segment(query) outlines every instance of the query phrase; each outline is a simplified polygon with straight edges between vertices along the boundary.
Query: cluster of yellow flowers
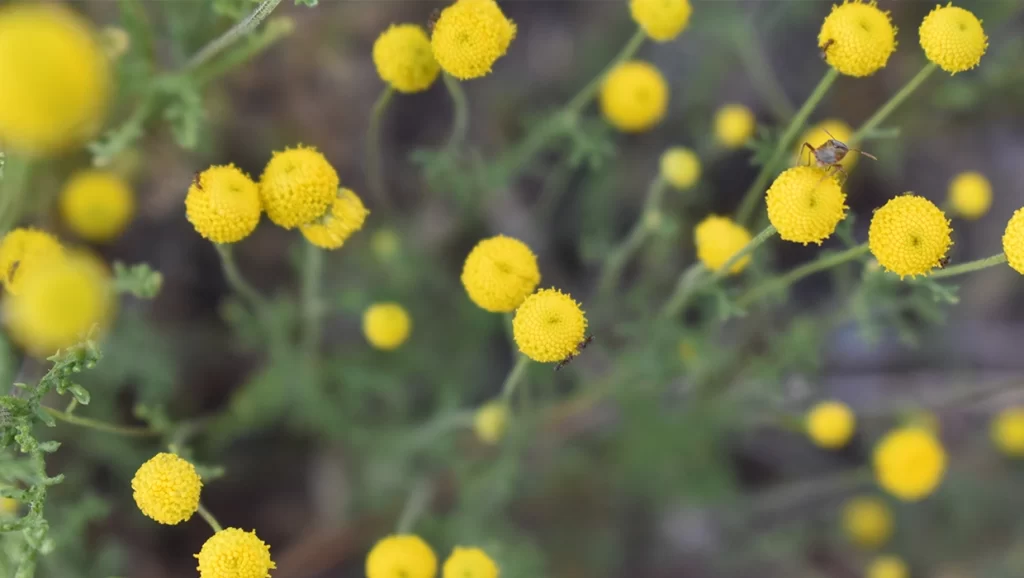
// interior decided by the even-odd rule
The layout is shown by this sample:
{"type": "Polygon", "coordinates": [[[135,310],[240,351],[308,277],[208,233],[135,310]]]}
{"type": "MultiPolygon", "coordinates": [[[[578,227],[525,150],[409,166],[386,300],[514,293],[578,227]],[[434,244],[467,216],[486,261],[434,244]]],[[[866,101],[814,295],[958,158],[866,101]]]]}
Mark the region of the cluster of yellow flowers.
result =
{"type": "MultiPolygon", "coordinates": [[[[366,562],[366,578],[433,578],[437,575],[438,559],[432,548],[421,537],[411,534],[399,534],[385,537],[376,543],[368,555],[366,562]]],[[[442,567],[442,578],[499,578],[499,567],[482,549],[473,547],[460,547],[456,546],[442,567]]]]}

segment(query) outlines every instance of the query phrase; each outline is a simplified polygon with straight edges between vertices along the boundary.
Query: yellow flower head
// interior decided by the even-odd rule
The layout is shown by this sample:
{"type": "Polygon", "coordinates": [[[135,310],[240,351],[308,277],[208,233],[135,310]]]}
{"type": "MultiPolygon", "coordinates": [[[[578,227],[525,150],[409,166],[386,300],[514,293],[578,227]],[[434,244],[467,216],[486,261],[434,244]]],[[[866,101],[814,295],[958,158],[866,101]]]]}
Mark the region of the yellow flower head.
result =
{"type": "MultiPolygon", "coordinates": [[[[695,244],[698,258],[704,266],[713,271],[718,271],[738,252],[746,246],[751,240],[751,234],[742,226],[727,217],[709,215],[694,228],[695,244]]],[[[742,271],[750,261],[751,256],[747,255],[737,261],[729,270],[729,274],[736,274],[742,271]]]]}
{"type": "Polygon", "coordinates": [[[406,534],[389,536],[378,541],[371,550],[366,561],[366,578],[434,578],[437,572],[437,558],[430,546],[419,537],[415,535],[406,534]]]}
{"type": "Polygon", "coordinates": [[[434,57],[430,40],[422,27],[414,24],[391,25],[374,43],[372,56],[379,76],[395,90],[405,93],[413,93],[423,91],[430,87],[436,79],[440,71],[440,67],[434,57]]]}
{"type": "Polygon", "coordinates": [[[651,128],[661,121],[666,114],[669,96],[669,88],[660,71],[651,64],[641,61],[630,61],[619,65],[607,74],[602,84],[600,94],[600,107],[604,116],[611,125],[624,132],[642,132],[651,128]]]}
{"type": "Polygon", "coordinates": [[[991,437],[996,446],[1007,455],[1015,457],[1024,457],[1024,408],[1014,407],[1001,411],[993,420],[991,424],[991,437]]]}
{"type": "Polygon", "coordinates": [[[194,556],[198,559],[198,570],[201,578],[270,578],[269,571],[277,567],[270,557],[270,547],[256,536],[255,532],[246,532],[237,528],[226,528],[216,533],[205,542],[199,553],[194,556]]]}
{"type": "Polygon", "coordinates": [[[898,557],[891,555],[886,555],[878,557],[869,564],[866,574],[866,578],[907,578],[909,575],[909,569],[903,560],[898,557]]]}
{"type": "Polygon", "coordinates": [[[396,349],[406,341],[411,331],[412,323],[410,317],[404,308],[396,302],[374,303],[364,312],[362,324],[364,334],[368,342],[376,349],[387,351],[396,349]]]}
{"type": "Polygon", "coordinates": [[[12,295],[20,295],[26,273],[54,259],[63,257],[63,250],[56,238],[46,232],[30,228],[17,228],[6,234],[0,244],[0,278],[6,290],[12,295]]]}
{"type": "Polygon", "coordinates": [[[233,165],[213,166],[200,173],[190,186],[185,201],[187,218],[201,236],[215,243],[234,243],[246,238],[254,231],[260,221],[261,207],[258,186],[244,173],[233,165]]]}
{"type": "Polygon", "coordinates": [[[456,2],[442,11],[434,26],[431,41],[434,56],[445,72],[458,79],[465,80],[481,77],[491,72],[493,64],[505,54],[511,42],[516,37],[516,25],[505,17],[495,0],[456,0],[456,2]]]}
{"type": "Polygon", "coordinates": [[[944,70],[953,74],[971,69],[978,65],[988,46],[988,39],[983,29],[981,21],[970,11],[954,6],[951,2],[944,7],[938,6],[926,16],[919,28],[920,43],[928,59],[944,70]]]}
{"type": "Polygon", "coordinates": [[[873,460],[876,480],[883,489],[892,495],[904,501],[917,501],[931,494],[940,484],[946,468],[946,456],[944,448],[933,433],[923,428],[914,426],[900,428],[889,432],[875,447],[873,460]]]}
{"type": "Polygon", "coordinates": [[[338,196],[339,179],[335,170],[322,154],[312,147],[301,147],[274,153],[260,178],[259,189],[260,198],[270,220],[285,229],[291,229],[312,222],[324,214],[338,196]]]}
{"type": "Polygon", "coordinates": [[[121,234],[130,220],[134,211],[134,197],[128,184],[116,173],[100,170],[86,170],[77,173],[71,177],[62,190],[59,205],[62,217],[70,229],[83,239],[95,242],[104,242],[112,240],[121,234]]]}
{"type": "Polygon", "coordinates": [[[849,76],[862,77],[871,75],[884,67],[896,47],[896,27],[892,24],[888,12],[884,12],[878,8],[874,0],[867,4],[859,0],[844,0],[842,5],[834,5],[831,12],[824,21],[818,37],[818,45],[825,53],[827,62],[841,73],[849,76]]]}
{"type": "Polygon", "coordinates": [[[837,449],[846,445],[854,433],[855,427],[855,415],[847,405],[836,401],[827,401],[816,404],[808,413],[806,420],[806,427],[808,435],[814,444],[820,447],[828,449],[837,449]]]}
{"type": "Polygon", "coordinates": [[[887,542],[892,533],[893,522],[891,511],[883,500],[875,497],[856,497],[847,501],[843,508],[842,517],[842,526],[849,539],[855,544],[864,548],[878,548],[887,542]]]}
{"type": "Polygon", "coordinates": [[[516,239],[500,235],[480,241],[467,256],[460,279],[471,300],[480,307],[491,312],[510,312],[516,309],[537,286],[541,279],[536,257],[526,244],[516,239]]]}
{"type": "Polygon", "coordinates": [[[401,242],[397,233],[392,228],[383,228],[374,232],[371,236],[370,243],[372,252],[377,259],[383,262],[387,262],[394,258],[400,249],[401,242]]]}
{"type": "Polygon", "coordinates": [[[754,132],[756,121],[754,114],[748,107],[740,104],[728,104],[719,108],[715,115],[714,122],[715,137],[718,143],[729,149],[740,149],[749,141],[754,132]]]}
{"type": "Polygon", "coordinates": [[[92,257],[78,253],[72,253],[63,258],[48,260],[25,272],[19,281],[21,292],[3,301],[5,318],[13,338],[33,355],[48,356],[58,350],[75,344],[85,337],[95,325],[101,332],[109,325],[115,311],[115,304],[109,272],[92,257]]]}
{"type": "Polygon", "coordinates": [[[893,198],[874,213],[869,228],[869,247],[872,254],[885,269],[902,276],[925,275],[940,263],[952,243],[949,222],[944,213],[930,201],[922,197],[907,194],[893,198]]]}
{"type": "Polygon", "coordinates": [[[133,497],[141,512],[148,517],[162,524],[172,525],[189,520],[198,508],[202,483],[193,465],[175,454],[167,453],[159,453],[139,467],[132,481],[133,497]]]}
{"type": "Polygon", "coordinates": [[[88,140],[100,129],[111,90],[111,76],[109,62],[91,25],[72,11],[60,5],[45,3],[16,3],[0,8],[0,93],[0,141],[12,149],[32,155],[42,155],[59,152],[88,140]]]}
{"type": "Polygon", "coordinates": [[[783,240],[805,244],[812,243],[820,244],[831,235],[845,216],[845,196],[835,178],[818,167],[800,166],[788,169],[779,175],[767,191],[767,210],[769,219],[783,240]]]}
{"type": "Polygon", "coordinates": [[[956,214],[966,219],[974,220],[986,215],[992,203],[992,192],[990,183],[985,176],[978,172],[970,171],[957,174],[949,184],[949,203],[956,214]]]}
{"type": "MultiPolygon", "coordinates": [[[[1007,223],[1002,240],[1003,250],[1006,257],[1011,268],[1024,276],[1024,209],[1017,209],[1007,223]]],[[[0,257],[0,267],[5,262],[0,257]]],[[[0,255],[2,255],[2,248],[0,248],[0,255]]]]}
{"type": "Polygon", "coordinates": [[[18,506],[18,502],[12,498],[0,498],[0,519],[8,516],[12,516],[17,513],[18,506]]]}
{"type": "Polygon", "coordinates": [[[339,249],[350,236],[361,229],[369,213],[358,196],[352,191],[346,188],[342,188],[328,211],[313,222],[300,226],[301,233],[309,242],[323,249],[339,249]]]}
{"type": "MultiPolygon", "coordinates": [[[[840,142],[848,143],[852,137],[854,130],[845,122],[838,119],[827,119],[806,130],[798,142],[798,147],[795,152],[794,159],[794,165],[809,164],[813,164],[814,160],[812,155],[803,145],[807,143],[816,148],[820,147],[833,137],[840,142]]],[[[851,151],[839,163],[847,172],[856,164],[859,154],[851,151]]]]}
{"type": "Polygon", "coordinates": [[[692,8],[689,0],[630,0],[630,11],[633,19],[651,39],[660,42],[670,41],[676,37],[686,28],[692,12],[692,8]]]}
{"type": "Polygon", "coordinates": [[[701,175],[701,165],[699,157],[692,150],[682,147],[673,147],[664,152],[660,160],[660,173],[662,178],[676,189],[683,190],[688,189],[697,183],[701,175]]]}
{"type": "Polygon", "coordinates": [[[495,445],[503,436],[507,425],[508,417],[508,407],[503,403],[495,402],[491,402],[482,406],[475,412],[474,419],[474,431],[478,439],[487,444],[495,445]]]}
{"type": "Polygon", "coordinates": [[[443,565],[442,578],[499,578],[499,569],[497,565],[483,550],[476,548],[455,547],[452,553],[443,565]]]}
{"type": "Polygon", "coordinates": [[[520,351],[532,360],[539,362],[556,362],[562,360],[575,351],[584,338],[587,322],[585,315],[578,304],[570,296],[555,289],[543,289],[527,297],[516,311],[513,321],[513,337],[520,351]]]}

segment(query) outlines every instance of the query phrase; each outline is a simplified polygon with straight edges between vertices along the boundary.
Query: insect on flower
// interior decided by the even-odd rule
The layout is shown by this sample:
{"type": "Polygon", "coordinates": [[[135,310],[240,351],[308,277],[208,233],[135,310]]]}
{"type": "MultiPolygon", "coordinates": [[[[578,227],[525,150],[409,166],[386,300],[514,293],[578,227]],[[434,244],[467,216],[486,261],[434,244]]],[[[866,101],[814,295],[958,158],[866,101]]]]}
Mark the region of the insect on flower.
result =
{"type": "Polygon", "coordinates": [[[820,48],[820,55],[822,59],[826,59],[827,55],[828,48],[829,48],[835,43],[835,39],[828,39],[820,48]]]}
{"type": "Polygon", "coordinates": [[[576,350],[570,353],[555,366],[555,371],[558,371],[567,365],[587,347],[594,339],[593,335],[589,335],[584,338],[577,347],[576,350]]]}
{"type": "Polygon", "coordinates": [[[203,190],[202,186],[201,175],[201,171],[197,171],[194,175],[192,183],[199,190],[203,190]]]}
{"type": "Polygon", "coordinates": [[[803,143],[801,150],[801,158],[804,149],[809,149],[808,167],[813,157],[815,166],[825,169],[827,174],[833,174],[838,171],[844,175],[844,180],[849,176],[843,168],[840,163],[851,150],[874,160],[878,160],[876,157],[859,149],[852,148],[837,139],[827,130],[823,129],[830,138],[823,144],[816,148],[807,142],[803,143]]]}

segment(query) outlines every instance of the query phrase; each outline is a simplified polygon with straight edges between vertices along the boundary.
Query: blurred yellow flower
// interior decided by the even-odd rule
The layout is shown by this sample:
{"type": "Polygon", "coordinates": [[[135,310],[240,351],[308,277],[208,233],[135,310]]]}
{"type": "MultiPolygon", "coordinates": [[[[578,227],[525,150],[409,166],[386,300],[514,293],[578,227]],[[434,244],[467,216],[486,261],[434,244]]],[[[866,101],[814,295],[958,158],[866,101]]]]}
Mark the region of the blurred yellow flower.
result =
{"type": "Polygon", "coordinates": [[[752,111],[746,106],[739,104],[727,104],[717,110],[714,120],[714,131],[717,142],[728,149],[738,149],[744,147],[753,134],[756,126],[756,120],[752,111]]]}
{"type": "Polygon", "coordinates": [[[831,12],[824,21],[818,37],[818,45],[825,53],[827,62],[842,74],[857,77],[870,76],[885,66],[890,56],[896,48],[896,27],[892,24],[888,13],[879,9],[874,0],[869,3],[845,0],[842,5],[834,5],[831,12]]]}
{"type": "Polygon", "coordinates": [[[478,439],[484,443],[492,445],[498,442],[503,436],[507,427],[508,417],[508,409],[506,404],[498,402],[491,402],[482,406],[475,412],[474,419],[474,431],[478,439]]]}
{"type": "Polygon", "coordinates": [[[431,43],[434,56],[445,72],[458,79],[465,80],[481,77],[491,72],[493,64],[505,54],[516,34],[516,25],[504,15],[495,0],[458,0],[442,11],[433,28],[431,43]]]}
{"type": "Polygon", "coordinates": [[[788,169],[778,176],[766,193],[768,218],[783,240],[805,244],[812,243],[820,244],[831,235],[846,215],[845,196],[834,176],[829,176],[822,168],[801,166],[788,169]]]}
{"type": "Polygon", "coordinates": [[[854,433],[856,422],[854,413],[846,404],[836,401],[826,401],[817,404],[811,408],[807,415],[806,422],[807,434],[815,445],[828,449],[837,449],[846,445],[854,433]]]}
{"type": "Polygon", "coordinates": [[[1018,407],[1003,409],[991,422],[991,437],[996,446],[1007,455],[1015,457],[1024,457],[1024,408],[1018,407]]]}
{"type": "Polygon", "coordinates": [[[683,147],[672,147],[665,151],[660,159],[660,174],[663,179],[676,189],[683,190],[688,189],[697,183],[701,175],[701,165],[699,157],[690,149],[683,147]]]}
{"type": "Polygon", "coordinates": [[[379,261],[386,262],[392,260],[398,252],[400,248],[400,239],[397,233],[391,228],[382,228],[372,233],[370,241],[371,249],[374,255],[379,261]]]}
{"type": "Polygon", "coordinates": [[[326,213],[311,223],[299,226],[301,233],[309,242],[321,248],[331,250],[340,248],[349,237],[361,229],[369,213],[358,196],[351,189],[343,188],[338,191],[337,196],[330,208],[326,213]]]}
{"type": "Polygon", "coordinates": [[[957,174],[950,183],[948,192],[950,205],[956,214],[966,219],[974,220],[986,215],[992,203],[992,193],[991,186],[987,178],[979,172],[970,171],[957,174]]]}
{"type": "Polygon", "coordinates": [[[198,509],[202,484],[200,478],[193,465],[175,454],[167,453],[159,453],[139,467],[131,483],[134,499],[141,512],[148,517],[162,524],[174,525],[189,520],[198,509]]]}
{"type": "Polygon", "coordinates": [[[866,574],[866,578],[907,578],[909,575],[909,570],[903,560],[898,557],[891,555],[886,555],[878,557],[869,564],[866,574]]]}
{"type": "MultiPolygon", "coordinates": [[[[752,237],[748,230],[729,218],[715,215],[710,215],[700,222],[694,229],[694,235],[697,257],[706,268],[712,271],[718,271],[738,252],[750,242],[752,237]]],[[[742,271],[749,263],[751,259],[748,255],[743,257],[730,267],[729,274],[736,274],[742,271]]]]}
{"type": "Polygon", "coordinates": [[[669,96],[669,88],[660,71],[651,64],[641,61],[630,61],[619,65],[607,74],[603,81],[600,92],[600,108],[607,121],[622,132],[643,132],[658,124],[666,114],[669,96]]]}
{"type": "Polygon", "coordinates": [[[249,236],[258,225],[261,214],[261,206],[258,186],[244,173],[233,165],[213,166],[200,173],[193,181],[188,190],[185,201],[187,219],[201,236],[215,243],[223,244],[237,242],[249,236]]]}
{"type": "Polygon", "coordinates": [[[388,536],[378,541],[370,551],[366,561],[366,578],[434,578],[437,572],[438,561],[435,554],[428,544],[418,536],[409,534],[388,536]]]}
{"type": "MultiPolygon", "coordinates": [[[[1011,268],[1024,276],[1024,209],[1018,209],[1013,213],[1006,226],[1002,240],[1003,251],[1011,268]]],[[[3,266],[3,259],[0,257],[0,266],[3,266]]],[[[0,255],[2,255],[2,249],[0,249],[0,255]]]]}
{"type": "Polygon", "coordinates": [[[885,544],[891,536],[893,528],[892,513],[884,501],[876,497],[861,496],[848,500],[843,508],[842,517],[842,526],[850,541],[860,547],[872,549],[877,548],[885,544]]]}
{"type": "Polygon", "coordinates": [[[413,93],[423,91],[430,87],[436,79],[440,71],[440,67],[434,57],[430,40],[423,28],[415,24],[402,24],[391,26],[377,38],[373,46],[372,55],[379,77],[396,90],[405,93],[413,93]]]}
{"type": "Polygon", "coordinates": [[[338,196],[339,179],[335,170],[323,155],[314,148],[300,146],[296,148],[274,153],[264,170],[259,183],[259,194],[263,207],[271,221],[286,229],[292,229],[312,222],[324,214],[338,196]]]}
{"type": "Polygon", "coordinates": [[[199,553],[194,556],[198,561],[198,570],[201,578],[270,578],[269,571],[277,567],[271,559],[269,546],[257,537],[255,532],[246,532],[237,528],[227,528],[217,532],[204,543],[199,553]]]}
{"type": "Polygon", "coordinates": [[[926,16],[919,28],[920,43],[928,59],[944,70],[953,74],[971,69],[978,65],[988,46],[988,39],[983,29],[981,21],[970,11],[954,6],[950,3],[943,7],[938,6],[926,16]]]}
{"type": "Polygon", "coordinates": [[[55,237],[43,231],[31,228],[16,228],[7,233],[0,242],[0,278],[6,290],[12,295],[20,295],[26,273],[39,267],[54,259],[58,259],[64,256],[63,248],[55,237]]]}
{"type": "Polygon", "coordinates": [[[587,320],[579,304],[568,295],[554,289],[543,289],[526,298],[516,311],[513,321],[513,337],[520,351],[532,360],[543,363],[561,361],[571,353],[575,352],[585,336],[587,320]]]}
{"type": "Polygon", "coordinates": [[[19,504],[17,501],[12,498],[8,498],[0,498],[0,520],[4,517],[16,515],[19,504]]]}
{"type": "Polygon", "coordinates": [[[869,246],[871,253],[885,269],[903,277],[926,274],[939,265],[952,243],[949,222],[944,213],[928,199],[910,194],[905,194],[892,199],[874,213],[869,228],[869,246]]]}
{"type": "Polygon", "coordinates": [[[946,452],[934,433],[916,426],[893,429],[881,439],[875,448],[873,458],[875,477],[879,485],[890,494],[904,501],[917,501],[931,495],[942,481],[946,466],[946,452]]]}
{"type": "Polygon", "coordinates": [[[633,19],[651,39],[661,43],[674,39],[686,28],[692,12],[692,8],[689,0],[630,0],[630,11],[633,19]]]}
{"type": "Polygon", "coordinates": [[[481,549],[456,546],[452,553],[443,565],[442,578],[499,578],[499,569],[496,563],[481,549]]]}
{"type": "Polygon", "coordinates": [[[100,128],[111,91],[111,76],[109,63],[96,33],[89,23],[63,5],[39,2],[10,4],[0,9],[0,98],[0,139],[9,149],[32,155],[44,155],[59,152],[82,143],[96,134],[100,128]]]}
{"type": "Polygon", "coordinates": [[[376,349],[387,351],[396,349],[406,341],[411,331],[412,322],[407,312],[400,304],[392,302],[385,302],[372,304],[364,313],[362,323],[363,332],[368,342],[376,349]]]}
{"type": "Polygon", "coordinates": [[[121,234],[128,224],[134,212],[134,199],[131,187],[117,174],[109,171],[97,170],[86,170],[75,173],[67,182],[61,192],[59,206],[63,220],[73,232],[83,239],[94,242],[105,242],[113,240],[121,234]]]}
{"type": "Polygon", "coordinates": [[[516,309],[537,286],[541,278],[536,258],[527,245],[516,239],[500,235],[480,241],[467,256],[460,279],[469,297],[476,305],[490,312],[510,312],[516,309]]]}
{"type": "MultiPolygon", "coordinates": [[[[798,147],[795,152],[794,164],[799,165],[814,164],[815,160],[811,154],[803,145],[807,143],[816,148],[820,147],[833,137],[840,142],[847,143],[852,139],[853,131],[849,125],[840,119],[825,119],[806,131],[798,141],[798,147]]],[[[838,164],[848,171],[856,164],[859,153],[849,153],[838,164]]]]}

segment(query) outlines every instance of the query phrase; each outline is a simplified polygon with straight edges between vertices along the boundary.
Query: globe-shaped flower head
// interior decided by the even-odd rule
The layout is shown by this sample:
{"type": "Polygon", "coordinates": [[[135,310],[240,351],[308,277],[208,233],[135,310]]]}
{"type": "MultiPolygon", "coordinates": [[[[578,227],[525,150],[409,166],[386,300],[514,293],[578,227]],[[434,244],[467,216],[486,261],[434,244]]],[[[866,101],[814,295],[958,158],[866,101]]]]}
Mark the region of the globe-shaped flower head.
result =
{"type": "Polygon", "coordinates": [[[745,106],[738,104],[728,104],[719,108],[715,115],[714,122],[714,131],[717,142],[728,149],[740,149],[749,141],[755,130],[756,120],[752,111],[745,106]]]}
{"type": "Polygon", "coordinates": [[[876,558],[870,563],[865,574],[866,578],[907,578],[909,575],[909,570],[905,562],[899,557],[892,555],[884,555],[876,558]]]}
{"type": "Polygon", "coordinates": [[[903,277],[908,276],[924,275],[939,265],[952,243],[949,222],[944,213],[930,201],[922,197],[907,194],[893,198],[874,213],[869,228],[869,249],[882,267],[903,277]]]}
{"type": "Polygon", "coordinates": [[[890,56],[896,48],[896,30],[891,21],[888,13],[879,9],[874,1],[867,3],[857,0],[844,0],[843,5],[834,5],[831,12],[825,19],[818,36],[818,47],[824,52],[827,62],[842,74],[857,77],[869,76],[885,66],[890,56]]]}
{"type": "Polygon", "coordinates": [[[270,578],[269,571],[277,567],[270,557],[270,547],[258,538],[255,532],[246,532],[237,528],[226,528],[216,533],[204,543],[199,553],[195,555],[198,561],[198,570],[201,578],[270,578]]]}
{"type": "Polygon", "coordinates": [[[499,569],[496,563],[482,550],[478,548],[455,547],[452,553],[443,565],[442,578],[499,578],[499,569]]]}
{"type": "Polygon", "coordinates": [[[670,89],[660,71],[651,64],[641,61],[630,61],[619,65],[607,74],[603,81],[600,92],[600,109],[609,123],[621,131],[630,133],[643,132],[653,127],[663,119],[667,110],[670,89]]]}
{"type": "Polygon", "coordinates": [[[495,444],[503,437],[508,421],[508,408],[506,404],[499,402],[490,402],[481,407],[475,412],[474,417],[473,429],[478,439],[487,444],[495,444]]]}
{"type": "Polygon", "coordinates": [[[699,157],[690,149],[683,147],[672,147],[664,152],[660,160],[660,174],[662,178],[676,189],[685,190],[690,188],[697,183],[701,175],[701,165],[699,157]]]}
{"type": "Polygon", "coordinates": [[[529,296],[516,311],[513,321],[513,337],[520,351],[532,360],[539,362],[559,362],[577,350],[580,343],[584,340],[587,320],[578,303],[569,296],[555,289],[543,289],[529,296]]]}
{"type": "Polygon", "coordinates": [[[0,244],[0,278],[6,290],[12,295],[17,295],[21,293],[22,281],[28,272],[54,259],[63,257],[63,249],[57,239],[48,233],[31,228],[17,228],[6,234],[0,244]]]}
{"type": "Polygon", "coordinates": [[[469,297],[476,305],[490,312],[510,312],[520,305],[527,296],[532,293],[539,283],[541,278],[536,257],[526,244],[516,239],[500,235],[480,241],[467,256],[460,279],[469,297]]]}
{"type": "Polygon", "coordinates": [[[944,448],[933,433],[923,428],[914,426],[901,428],[890,432],[879,442],[874,451],[873,462],[876,480],[885,491],[904,501],[917,501],[930,495],[941,482],[946,468],[946,456],[944,448]]]}
{"type": "Polygon", "coordinates": [[[100,170],[86,170],[74,174],[65,185],[60,196],[60,212],[64,221],[72,231],[85,240],[96,242],[105,242],[113,240],[121,234],[127,225],[134,211],[134,198],[129,185],[116,173],[100,170]]]}
{"type": "Polygon", "coordinates": [[[341,188],[329,211],[311,223],[299,226],[301,233],[309,242],[321,248],[331,250],[340,248],[348,238],[361,229],[369,213],[358,196],[352,191],[346,188],[341,188]]]}
{"type": "Polygon", "coordinates": [[[187,218],[199,234],[212,242],[221,244],[238,242],[251,234],[260,222],[261,208],[258,186],[244,173],[233,165],[211,167],[201,173],[194,179],[188,190],[185,201],[187,218]]]}
{"type": "Polygon", "coordinates": [[[1009,220],[1005,229],[1002,239],[1003,250],[1006,257],[1011,268],[1024,276],[1024,208],[1016,210],[1009,220]]]}
{"type": "Polygon", "coordinates": [[[391,535],[377,542],[371,550],[366,561],[366,578],[434,578],[437,572],[437,558],[431,547],[417,535],[391,535]]]}
{"type": "Polygon", "coordinates": [[[299,147],[275,153],[261,175],[259,186],[260,198],[270,220],[285,229],[292,229],[312,222],[324,214],[337,197],[339,181],[336,171],[322,154],[312,147],[299,147]]]}
{"type": "MultiPolygon", "coordinates": [[[[707,217],[694,228],[694,238],[698,258],[704,266],[713,271],[717,271],[724,267],[728,261],[751,241],[751,235],[747,229],[727,217],[712,215],[707,217]]],[[[729,274],[736,274],[742,271],[752,259],[747,255],[738,260],[730,267],[729,274]]]]}
{"type": "Polygon", "coordinates": [[[830,176],[821,168],[804,166],[789,169],[780,174],[766,192],[768,218],[783,240],[805,244],[812,243],[820,244],[831,235],[845,215],[845,196],[834,176],[830,176]]]}
{"type": "Polygon", "coordinates": [[[692,8],[689,0],[630,0],[629,8],[633,19],[651,39],[660,42],[670,41],[678,36],[686,27],[690,19],[692,8]]]}
{"type": "Polygon", "coordinates": [[[443,70],[455,78],[466,80],[481,77],[491,72],[493,64],[505,54],[516,33],[516,25],[506,18],[495,0],[456,0],[456,2],[442,11],[434,26],[431,41],[434,56],[443,70]]]}
{"type": "Polygon", "coordinates": [[[891,511],[883,500],[875,497],[862,496],[850,499],[843,507],[842,518],[842,525],[845,533],[854,544],[863,548],[879,548],[891,537],[893,524],[891,511]]]}
{"type": "Polygon", "coordinates": [[[137,505],[143,514],[162,524],[174,525],[188,520],[198,509],[202,484],[199,476],[192,464],[176,455],[169,453],[159,453],[139,467],[132,481],[133,496],[137,505]]]}
{"type": "Polygon", "coordinates": [[[363,314],[363,331],[368,342],[376,349],[387,351],[394,350],[404,343],[410,334],[412,325],[410,316],[400,304],[391,302],[372,304],[363,314]]]}
{"type": "Polygon", "coordinates": [[[920,42],[927,58],[944,70],[953,74],[971,69],[978,65],[988,46],[988,39],[982,27],[981,21],[970,11],[949,4],[944,7],[937,7],[925,17],[919,29],[920,42]]]}
{"type": "Polygon", "coordinates": [[[1024,457],[1024,408],[1018,407],[1013,407],[1002,410],[991,422],[991,437],[996,446],[1007,455],[1015,457],[1024,457]]]}
{"type": "Polygon", "coordinates": [[[398,92],[413,93],[423,91],[431,86],[440,72],[440,67],[433,54],[430,40],[422,27],[414,24],[391,25],[374,43],[372,54],[374,63],[381,78],[398,92]]]}
{"type": "Polygon", "coordinates": [[[845,404],[835,401],[827,401],[816,404],[808,413],[806,423],[807,432],[812,441],[820,447],[828,449],[836,449],[845,446],[853,435],[855,428],[855,416],[851,409],[845,404]]]}
{"type": "Polygon", "coordinates": [[[948,192],[949,203],[955,213],[963,218],[971,220],[979,219],[987,213],[992,204],[992,192],[990,183],[983,174],[973,171],[957,174],[950,183],[948,192]]]}

